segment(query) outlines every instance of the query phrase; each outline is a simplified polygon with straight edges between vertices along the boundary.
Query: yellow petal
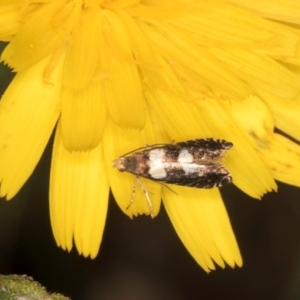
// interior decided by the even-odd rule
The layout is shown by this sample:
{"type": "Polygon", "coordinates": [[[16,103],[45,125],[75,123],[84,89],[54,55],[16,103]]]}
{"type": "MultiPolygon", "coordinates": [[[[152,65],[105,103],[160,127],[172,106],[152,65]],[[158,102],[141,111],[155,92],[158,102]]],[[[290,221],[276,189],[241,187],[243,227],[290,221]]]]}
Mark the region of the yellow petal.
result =
{"type": "Polygon", "coordinates": [[[131,6],[135,4],[140,2],[140,0],[120,0],[118,1],[112,1],[114,2],[107,1],[103,1],[105,2],[103,6],[108,9],[115,10],[117,10],[121,8],[126,8],[127,6],[131,6]]]}
{"type": "Polygon", "coordinates": [[[66,54],[66,59],[64,67],[64,71],[63,86],[75,91],[80,91],[85,88],[91,83],[96,71],[97,64],[99,59],[99,53],[101,45],[101,39],[98,38],[100,34],[100,9],[93,9],[81,14],[81,19],[77,26],[72,30],[72,38],[69,43],[68,50],[66,54]]]}
{"type": "Polygon", "coordinates": [[[256,90],[268,107],[273,116],[276,127],[282,131],[300,141],[300,126],[299,117],[300,107],[300,103],[298,99],[285,99],[277,96],[269,92],[258,89],[256,90]]]}
{"type": "Polygon", "coordinates": [[[66,148],[70,151],[84,151],[93,149],[98,145],[101,139],[106,119],[106,109],[105,102],[101,97],[101,87],[99,83],[91,83],[88,87],[81,91],[74,91],[64,88],[62,91],[62,117],[61,115],[63,141],[66,148]]]}
{"type": "Polygon", "coordinates": [[[76,6],[71,3],[65,6],[65,2],[57,1],[46,3],[33,12],[23,25],[18,33],[4,50],[1,56],[1,60],[6,62],[10,66],[17,72],[19,72],[35,64],[58,49],[68,37],[70,26],[68,23],[73,23],[77,16],[79,6],[79,1],[76,6]]]}
{"type": "MultiPolygon", "coordinates": [[[[242,190],[249,195],[255,198],[259,198],[268,191],[277,190],[277,187],[268,167],[264,163],[255,150],[255,148],[260,141],[253,140],[252,129],[260,126],[251,124],[261,120],[260,115],[255,108],[264,109],[263,105],[248,109],[247,105],[243,106],[241,102],[233,101],[229,102],[210,99],[210,101],[198,102],[200,111],[213,131],[213,136],[224,136],[234,144],[234,148],[230,151],[224,161],[224,165],[230,170],[233,176],[235,184],[242,190]],[[231,116],[231,109],[235,108],[236,106],[240,108],[239,113],[234,112],[231,116]],[[235,117],[235,113],[239,116],[235,117]],[[247,120],[251,120],[250,124],[247,120]],[[243,115],[245,116],[243,120],[243,115]]],[[[251,98],[243,100],[255,105],[255,101],[253,104],[251,98]]],[[[267,119],[270,115],[266,113],[265,118],[267,119]]],[[[260,128],[264,128],[264,124],[261,124],[260,128]]],[[[266,124],[272,121],[268,120],[266,124]]]]}
{"type": "Polygon", "coordinates": [[[145,111],[146,107],[144,101],[141,85],[141,81],[132,53],[129,40],[122,24],[117,16],[112,12],[106,10],[103,19],[103,31],[105,40],[102,41],[102,45],[100,53],[99,73],[102,78],[103,97],[105,99],[109,114],[115,123],[122,127],[129,128],[134,128],[143,129],[145,122],[145,111]]]}
{"type": "MultiPolygon", "coordinates": [[[[161,70],[160,65],[148,41],[133,18],[123,10],[117,10],[116,13],[122,22],[124,27],[126,28],[126,32],[130,41],[130,45],[136,62],[141,70],[143,81],[149,85],[154,86],[158,86],[162,83],[160,74],[161,70]]],[[[117,2],[111,3],[113,4],[117,2]]]]}
{"type": "Polygon", "coordinates": [[[250,93],[250,89],[240,80],[216,59],[213,57],[205,47],[200,47],[196,45],[190,40],[186,38],[185,34],[176,31],[173,27],[158,23],[153,21],[151,25],[140,24],[141,29],[153,45],[158,53],[167,58],[173,69],[182,68],[187,72],[188,72],[195,82],[202,81],[208,88],[225,97],[234,99],[237,98],[245,97],[250,93]]]}
{"type": "Polygon", "coordinates": [[[20,27],[19,12],[21,7],[21,3],[14,3],[12,4],[0,5],[0,16],[1,14],[0,23],[0,37],[1,41],[10,41],[13,37],[18,31],[20,27]]]}
{"type": "Polygon", "coordinates": [[[52,161],[50,185],[50,209],[51,221],[56,242],[60,246],[64,249],[71,250],[73,242],[73,235],[78,252],[86,257],[90,255],[92,259],[97,255],[102,238],[106,217],[108,202],[109,187],[103,160],[101,147],[100,145],[96,148],[88,152],[70,152],[65,149],[62,141],[60,124],[58,126],[54,145],[52,161]]]}
{"type": "Polygon", "coordinates": [[[269,142],[269,143],[260,148],[259,152],[261,156],[266,164],[270,169],[273,175],[277,180],[293,185],[300,187],[300,146],[286,138],[278,134],[274,134],[273,138],[269,142]]]}
{"type": "MultiPolygon", "coordinates": [[[[151,123],[153,122],[148,115],[146,127],[142,131],[132,130],[124,130],[117,126],[113,122],[108,121],[103,140],[105,159],[109,180],[113,194],[121,210],[130,217],[140,214],[150,215],[150,208],[145,195],[140,185],[136,182],[136,193],[134,197],[132,205],[127,209],[133,195],[133,185],[135,176],[125,172],[120,172],[116,169],[112,167],[113,161],[122,155],[134,150],[142,147],[148,144],[156,144],[166,140],[166,135],[158,130],[154,131],[151,123]]],[[[141,180],[142,184],[150,194],[149,196],[153,206],[153,216],[156,216],[159,212],[161,200],[161,185],[157,183],[142,178],[141,180]]]]}
{"type": "Polygon", "coordinates": [[[236,76],[246,82],[254,88],[265,90],[277,96],[285,98],[293,98],[297,96],[299,92],[299,80],[294,73],[290,71],[277,62],[265,55],[252,53],[248,51],[238,50],[230,50],[216,49],[217,48],[210,50],[218,59],[226,64],[230,70],[236,74],[236,76]]]}
{"type": "Polygon", "coordinates": [[[1,197],[6,196],[8,200],[15,195],[31,174],[42,154],[60,113],[60,108],[59,95],[61,87],[62,63],[56,68],[51,79],[53,83],[49,84],[43,82],[43,71],[48,62],[47,58],[33,67],[25,71],[18,73],[6,91],[0,103],[0,165],[1,197]]]}
{"type": "MultiPolygon", "coordinates": [[[[170,16],[165,19],[177,28],[181,29],[183,34],[192,39],[195,44],[205,47],[226,49],[230,50],[237,49],[245,49],[252,50],[270,55],[279,59],[287,57],[291,57],[295,55],[295,49],[299,44],[299,35],[290,27],[260,17],[248,11],[233,5],[229,5],[223,1],[217,1],[212,0],[208,1],[196,1],[188,8],[189,10],[180,16],[173,17],[173,14],[167,14],[170,16]]],[[[182,9],[183,13],[186,10],[182,9]]]]}
{"type": "Polygon", "coordinates": [[[241,101],[232,101],[229,103],[222,103],[223,107],[227,110],[227,113],[230,113],[236,123],[238,124],[239,128],[242,128],[245,133],[255,139],[254,147],[258,145],[269,139],[269,137],[273,134],[274,128],[274,123],[273,116],[267,105],[258,97],[252,95],[247,98],[241,101]]]}
{"type": "Polygon", "coordinates": [[[211,131],[198,112],[197,107],[194,103],[188,103],[174,96],[164,92],[157,90],[146,91],[147,100],[148,98],[152,109],[157,116],[159,120],[163,125],[166,131],[172,140],[179,141],[192,139],[197,138],[212,137],[211,131]]]}
{"type": "Polygon", "coordinates": [[[300,128],[298,122],[300,107],[295,100],[281,99],[270,94],[260,91],[260,93],[269,106],[258,98],[253,96],[241,102],[231,102],[229,110],[235,120],[252,138],[256,142],[252,145],[258,151],[266,166],[270,169],[271,173],[274,178],[283,182],[299,186],[300,155],[300,147],[288,139],[273,133],[274,127],[274,123],[272,118],[274,114],[277,127],[289,133],[295,137],[299,137],[299,132],[300,128]]]}
{"type": "Polygon", "coordinates": [[[226,2],[229,2],[246,9],[252,11],[256,14],[263,16],[265,18],[273,19],[287,22],[300,24],[300,4],[298,0],[288,0],[290,1],[282,0],[276,0],[272,1],[266,0],[247,0],[249,1],[241,0],[226,0],[226,2]]]}
{"type": "Polygon", "coordinates": [[[151,112],[157,117],[157,122],[161,124],[172,140],[178,141],[211,136],[211,132],[208,125],[202,120],[202,116],[198,114],[197,107],[194,102],[182,101],[181,96],[185,95],[184,99],[188,99],[187,93],[176,75],[168,64],[164,60],[161,56],[158,56],[159,61],[163,68],[162,67],[161,75],[164,81],[171,86],[172,85],[173,89],[165,91],[160,89],[153,89],[149,88],[145,91],[145,95],[151,108],[151,112]]]}
{"type": "Polygon", "coordinates": [[[225,267],[224,261],[232,267],[236,265],[242,266],[242,259],[232,230],[228,216],[220,195],[218,189],[204,190],[172,186],[177,195],[163,188],[163,202],[167,212],[176,231],[185,246],[200,266],[207,272],[215,269],[214,262],[223,268],[225,267]]]}
{"type": "MultiPolygon", "coordinates": [[[[255,150],[253,146],[254,144],[248,132],[241,127],[243,126],[237,126],[237,122],[230,115],[231,102],[219,101],[211,99],[208,101],[204,101],[197,103],[199,107],[199,111],[203,116],[213,133],[214,137],[218,136],[225,137],[234,144],[234,148],[230,151],[224,160],[224,164],[230,171],[234,179],[234,184],[236,185],[247,194],[255,198],[261,198],[262,195],[268,191],[276,190],[277,188],[276,184],[268,168],[264,163],[255,150]]],[[[245,114],[251,113],[245,109],[245,114]]]]}

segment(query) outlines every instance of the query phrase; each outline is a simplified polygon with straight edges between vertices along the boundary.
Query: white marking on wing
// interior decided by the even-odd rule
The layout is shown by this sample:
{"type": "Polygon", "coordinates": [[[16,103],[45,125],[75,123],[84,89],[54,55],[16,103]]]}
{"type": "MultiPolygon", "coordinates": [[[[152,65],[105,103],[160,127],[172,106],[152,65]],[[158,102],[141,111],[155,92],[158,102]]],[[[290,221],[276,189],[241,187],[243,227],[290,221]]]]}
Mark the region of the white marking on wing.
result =
{"type": "Polygon", "coordinates": [[[162,179],[166,178],[167,174],[165,168],[164,169],[163,159],[165,155],[165,151],[162,149],[154,149],[150,151],[150,168],[149,173],[153,179],[162,179]]]}
{"type": "Polygon", "coordinates": [[[178,157],[178,161],[186,174],[187,175],[198,173],[199,176],[203,176],[205,173],[205,171],[206,167],[193,162],[194,159],[192,154],[187,150],[189,149],[185,149],[181,150],[179,155],[178,157]]]}
{"type": "Polygon", "coordinates": [[[184,163],[180,165],[182,166],[182,168],[186,174],[187,175],[188,175],[192,174],[197,173],[199,177],[204,176],[206,172],[206,167],[205,165],[201,165],[194,163],[184,163]]]}
{"type": "Polygon", "coordinates": [[[184,150],[181,150],[179,155],[178,158],[178,162],[183,163],[181,164],[186,163],[192,163],[193,161],[193,155],[190,153],[189,153],[187,149],[182,149],[184,150]]]}

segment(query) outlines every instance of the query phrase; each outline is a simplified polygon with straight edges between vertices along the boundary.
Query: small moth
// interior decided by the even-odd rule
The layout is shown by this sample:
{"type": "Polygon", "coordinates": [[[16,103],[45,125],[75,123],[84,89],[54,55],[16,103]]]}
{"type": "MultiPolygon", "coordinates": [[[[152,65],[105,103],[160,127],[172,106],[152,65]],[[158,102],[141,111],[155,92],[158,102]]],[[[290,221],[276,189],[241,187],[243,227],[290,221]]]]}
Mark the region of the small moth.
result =
{"type": "Polygon", "coordinates": [[[226,152],[232,148],[233,144],[224,140],[207,138],[208,139],[200,139],[190,140],[183,142],[167,144],[156,144],[137,149],[118,158],[113,161],[113,166],[122,172],[126,171],[136,176],[134,183],[132,199],[128,207],[129,208],[133,201],[135,190],[135,182],[137,181],[141,186],[146,196],[152,214],[152,204],[147,191],[140,181],[139,177],[143,177],[164,184],[173,184],[182,186],[207,189],[210,188],[223,186],[232,182],[232,177],[228,170],[222,165],[222,160],[226,152]]]}

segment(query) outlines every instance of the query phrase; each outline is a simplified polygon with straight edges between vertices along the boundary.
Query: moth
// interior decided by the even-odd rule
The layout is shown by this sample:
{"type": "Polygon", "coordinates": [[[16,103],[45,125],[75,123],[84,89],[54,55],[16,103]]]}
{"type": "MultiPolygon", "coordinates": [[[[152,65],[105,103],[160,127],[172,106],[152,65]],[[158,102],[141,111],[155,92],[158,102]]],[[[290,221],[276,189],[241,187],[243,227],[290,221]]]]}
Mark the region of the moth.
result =
{"type": "Polygon", "coordinates": [[[128,172],[136,176],[133,189],[133,195],[129,207],[133,201],[135,190],[135,185],[136,181],[140,184],[146,196],[152,214],[152,204],[146,189],[142,184],[139,178],[141,177],[165,184],[173,184],[188,187],[210,189],[208,188],[219,187],[229,184],[233,181],[232,177],[229,171],[223,166],[222,162],[223,158],[227,151],[233,147],[232,143],[224,140],[208,138],[206,139],[196,139],[183,142],[167,144],[158,144],[150,145],[140,148],[121,156],[113,161],[113,166],[122,172],[128,172]]]}

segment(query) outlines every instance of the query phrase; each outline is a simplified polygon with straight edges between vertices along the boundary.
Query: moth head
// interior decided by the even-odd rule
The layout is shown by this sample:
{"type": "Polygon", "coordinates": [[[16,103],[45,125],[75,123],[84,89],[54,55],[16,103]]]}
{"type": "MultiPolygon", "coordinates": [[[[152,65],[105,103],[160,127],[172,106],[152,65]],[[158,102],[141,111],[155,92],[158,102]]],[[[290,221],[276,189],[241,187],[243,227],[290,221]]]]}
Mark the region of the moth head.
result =
{"type": "Polygon", "coordinates": [[[113,162],[113,167],[117,168],[118,170],[122,172],[126,170],[126,157],[120,157],[116,159],[113,162]]]}
{"type": "Polygon", "coordinates": [[[222,167],[218,170],[219,174],[220,174],[224,175],[219,177],[221,177],[217,186],[220,187],[226,185],[227,185],[233,182],[233,180],[232,176],[226,168],[222,167]]]}
{"type": "Polygon", "coordinates": [[[229,175],[225,175],[220,182],[218,186],[220,187],[226,185],[227,185],[233,182],[233,178],[232,178],[231,174],[227,174],[229,175]]]}

